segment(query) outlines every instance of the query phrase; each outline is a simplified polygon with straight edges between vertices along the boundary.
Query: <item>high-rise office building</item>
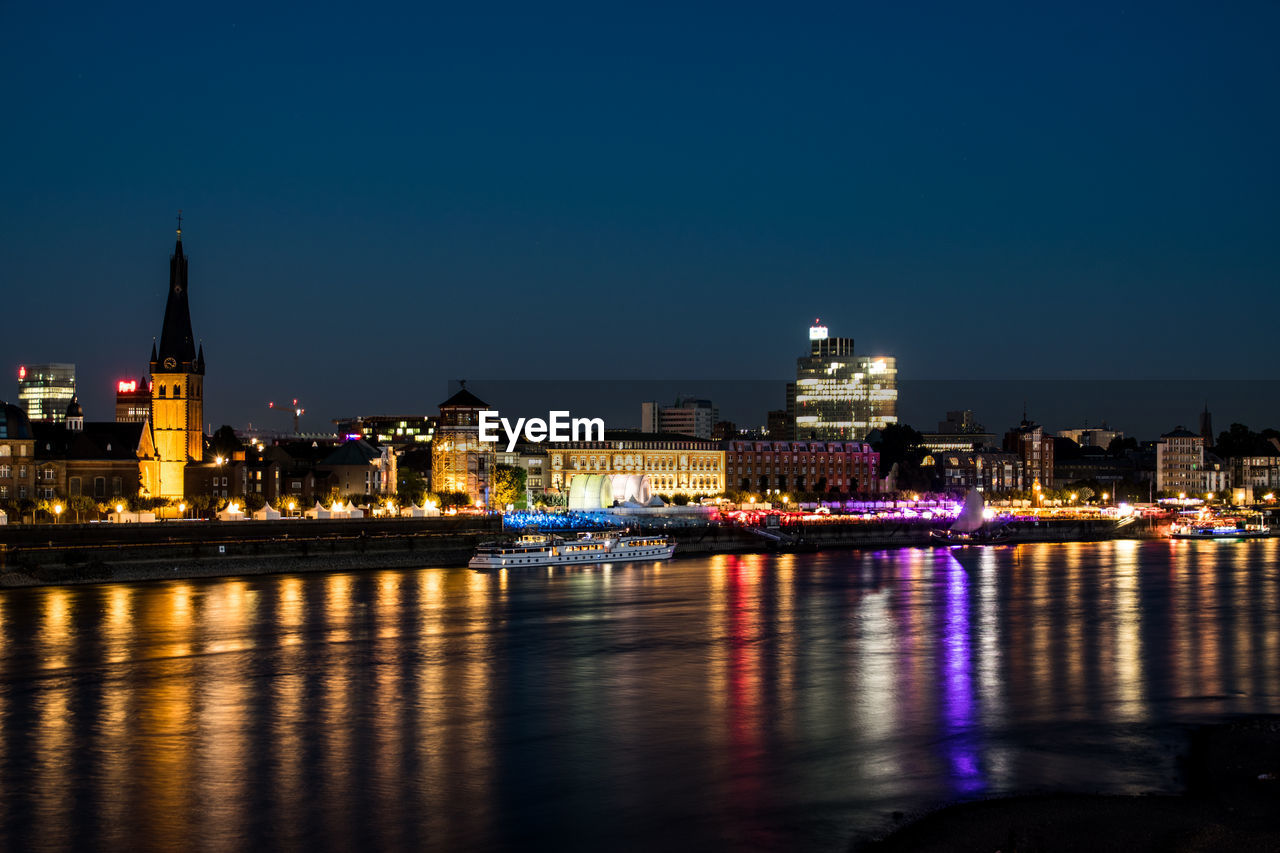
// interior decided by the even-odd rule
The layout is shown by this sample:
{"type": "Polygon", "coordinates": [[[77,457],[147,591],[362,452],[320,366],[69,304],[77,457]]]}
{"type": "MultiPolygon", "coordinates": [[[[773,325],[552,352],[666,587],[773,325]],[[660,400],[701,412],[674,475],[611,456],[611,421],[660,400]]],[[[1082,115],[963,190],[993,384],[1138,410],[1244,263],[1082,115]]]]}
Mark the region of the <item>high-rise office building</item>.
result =
{"type": "Polygon", "coordinates": [[[830,338],[827,327],[816,321],[809,331],[810,353],[797,360],[795,436],[799,440],[862,440],[872,431],[897,422],[897,376],[896,359],[889,356],[856,355],[853,338],[830,338]]]}
{"type": "Polygon", "coordinates": [[[60,423],[64,421],[67,407],[76,393],[75,365],[68,363],[49,363],[20,366],[18,372],[19,391],[18,395],[21,406],[25,409],[30,420],[60,423]]]}

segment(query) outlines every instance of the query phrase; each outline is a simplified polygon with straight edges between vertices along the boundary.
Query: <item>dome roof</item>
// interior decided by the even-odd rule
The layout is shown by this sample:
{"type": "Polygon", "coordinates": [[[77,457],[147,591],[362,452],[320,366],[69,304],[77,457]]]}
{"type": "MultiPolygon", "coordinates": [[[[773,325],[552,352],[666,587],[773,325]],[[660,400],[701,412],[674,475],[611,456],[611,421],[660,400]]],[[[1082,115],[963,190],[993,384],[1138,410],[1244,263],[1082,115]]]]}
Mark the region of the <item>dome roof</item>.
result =
{"type": "Polygon", "coordinates": [[[27,413],[21,407],[0,401],[0,407],[3,411],[0,421],[0,438],[19,439],[32,439],[31,425],[27,413]]]}
{"type": "Polygon", "coordinates": [[[83,418],[83,411],[76,396],[74,395],[66,410],[66,418],[83,418]]]}

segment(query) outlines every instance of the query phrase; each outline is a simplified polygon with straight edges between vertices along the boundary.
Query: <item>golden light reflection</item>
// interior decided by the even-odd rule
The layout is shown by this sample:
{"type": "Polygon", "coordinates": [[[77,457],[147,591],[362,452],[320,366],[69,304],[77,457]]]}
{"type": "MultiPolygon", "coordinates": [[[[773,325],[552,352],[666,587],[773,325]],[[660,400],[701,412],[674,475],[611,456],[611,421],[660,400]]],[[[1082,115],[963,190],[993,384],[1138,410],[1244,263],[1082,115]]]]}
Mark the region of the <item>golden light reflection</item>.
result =
{"type": "Polygon", "coordinates": [[[105,660],[109,663],[117,663],[127,660],[129,647],[133,639],[134,615],[132,611],[133,590],[130,586],[118,585],[108,590],[108,602],[104,641],[105,660]]]}
{"type": "Polygon", "coordinates": [[[1059,635],[1058,646],[1062,651],[1066,670],[1061,674],[1069,704],[1077,718],[1086,718],[1092,713],[1087,702],[1080,701],[1076,698],[1085,696],[1085,677],[1087,645],[1092,639],[1085,636],[1085,603],[1087,596],[1086,584],[1095,585],[1102,574],[1097,564],[1090,566],[1090,577],[1085,577],[1082,557],[1086,550],[1096,558],[1098,554],[1097,549],[1078,542],[1064,544],[1066,555],[1065,586],[1062,593],[1062,601],[1057,603],[1064,612],[1065,625],[1059,635]]]}
{"type": "Polygon", "coordinates": [[[351,586],[351,576],[344,574],[335,574],[325,577],[325,609],[324,613],[327,626],[326,643],[339,643],[349,641],[352,635],[348,627],[352,617],[351,586]]]}
{"type": "Polygon", "coordinates": [[[51,670],[61,669],[68,666],[72,640],[68,616],[71,594],[66,588],[51,587],[44,590],[42,619],[38,645],[41,650],[41,661],[43,668],[51,670]]]}
{"type": "Polygon", "coordinates": [[[1114,626],[1113,647],[1110,657],[1114,662],[1112,686],[1117,719],[1136,722],[1147,717],[1148,711],[1145,693],[1143,642],[1140,628],[1142,616],[1139,589],[1141,568],[1135,543],[1120,543],[1113,551],[1112,579],[1114,587],[1112,622],[1114,626]]]}
{"type": "MultiPolygon", "coordinates": [[[[72,722],[69,715],[70,681],[60,678],[56,686],[51,686],[40,692],[35,703],[36,726],[33,733],[37,745],[29,789],[33,794],[36,812],[48,815],[72,815],[71,797],[73,788],[71,752],[72,742],[72,722]]],[[[45,822],[39,841],[41,846],[50,849],[71,849],[69,833],[70,820],[45,822]]]]}

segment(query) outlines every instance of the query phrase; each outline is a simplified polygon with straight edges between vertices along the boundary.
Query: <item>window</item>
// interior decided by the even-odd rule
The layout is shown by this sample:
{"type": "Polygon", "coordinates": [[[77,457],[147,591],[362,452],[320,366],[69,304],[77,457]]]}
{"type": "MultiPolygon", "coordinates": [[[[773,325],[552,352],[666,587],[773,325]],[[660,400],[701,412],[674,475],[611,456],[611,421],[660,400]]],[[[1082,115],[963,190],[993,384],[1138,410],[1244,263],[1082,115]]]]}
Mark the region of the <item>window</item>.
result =
{"type": "Polygon", "coordinates": [[[7,457],[11,456],[11,449],[10,445],[4,444],[6,445],[0,445],[0,457],[7,457]]]}
{"type": "Polygon", "coordinates": [[[0,478],[4,478],[7,479],[12,477],[12,466],[8,465],[0,465],[0,478]]]}
{"type": "Polygon", "coordinates": [[[25,479],[28,474],[28,467],[25,465],[21,465],[19,468],[19,473],[18,475],[20,479],[25,479]]]}
{"type": "Polygon", "coordinates": [[[122,483],[122,477],[112,477],[112,492],[113,496],[123,496],[122,483]]]}
{"type": "Polygon", "coordinates": [[[70,496],[80,496],[82,488],[81,478],[77,477],[73,477],[69,479],[68,492],[70,496]]]}
{"type": "Polygon", "coordinates": [[[159,390],[158,397],[163,398],[166,396],[166,385],[160,385],[159,390]]]}
{"type": "Polygon", "coordinates": [[[173,389],[173,397],[177,398],[181,396],[181,385],[175,385],[173,389]]]}
{"type": "Polygon", "coordinates": [[[106,482],[104,477],[95,477],[94,482],[94,498],[106,498],[106,482]]]}

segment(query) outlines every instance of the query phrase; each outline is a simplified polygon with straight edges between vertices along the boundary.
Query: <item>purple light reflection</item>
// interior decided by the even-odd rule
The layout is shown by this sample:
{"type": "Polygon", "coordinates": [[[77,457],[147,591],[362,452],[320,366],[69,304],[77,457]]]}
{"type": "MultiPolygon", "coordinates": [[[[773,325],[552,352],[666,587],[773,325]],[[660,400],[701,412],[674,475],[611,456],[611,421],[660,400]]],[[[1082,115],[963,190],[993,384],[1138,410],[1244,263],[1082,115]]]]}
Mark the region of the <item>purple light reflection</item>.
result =
{"type": "Polygon", "coordinates": [[[948,549],[942,552],[947,563],[944,644],[943,724],[945,735],[944,743],[955,789],[962,794],[969,795],[984,791],[988,784],[982,774],[978,750],[975,722],[977,711],[973,685],[970,625],[968,609],[970,579],[967,572],[948,549]]]}

